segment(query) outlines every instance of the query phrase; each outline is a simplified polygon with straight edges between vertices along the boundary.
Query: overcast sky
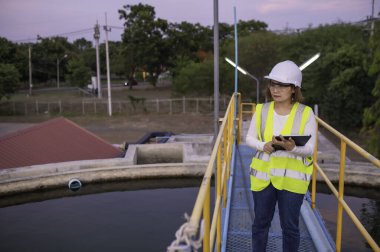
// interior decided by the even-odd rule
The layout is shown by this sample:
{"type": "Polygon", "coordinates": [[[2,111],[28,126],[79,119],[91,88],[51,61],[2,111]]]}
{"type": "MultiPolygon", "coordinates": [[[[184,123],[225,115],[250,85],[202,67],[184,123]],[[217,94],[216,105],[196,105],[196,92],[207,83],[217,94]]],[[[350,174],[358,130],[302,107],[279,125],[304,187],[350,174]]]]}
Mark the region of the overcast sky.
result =
{"type": "MultiPolygon", "coordinates": [[[[0,36],[16,42],[24,42],[29,39],[34,39],[39,35],[43,37],[58,35],[67,36],[70,41],[83,37],[92,41],[93,33],[92,29],[98,19],[100,25],[105,25],[105,12],[107,12],[109,26],[114,26],[110,34],[110,40],[119,40],[122,31],[123,21],[119,19],[118,10],[127,4],[138,4],[139,2],[153,6],[156,12],[156,17],[175,23],[186,21],[192,23],[200,23],[205,26],[211,26],[213,22],[213,0],[148,0],[144,1],[126,0],[0,0],[0,36]]],[[[249,20],[253,19],[262,21],[268,24],[270,30],[277,30],[287,28],[304,28],[310,25],[317,26],[321,24],[331,24],[339,21],[348,22],[354,22],[362,20],[371,15],[372,9],[372,0],[219,0],[219,21],[231,24],[234,22],[233,8],[236,7],[237,20],[249,20]]],[[[380,11],[380,0],[375,0],[375,17],[380,11]]],[[[105,39],[103,29],[101,35],[101,40],[105,39]]]]}

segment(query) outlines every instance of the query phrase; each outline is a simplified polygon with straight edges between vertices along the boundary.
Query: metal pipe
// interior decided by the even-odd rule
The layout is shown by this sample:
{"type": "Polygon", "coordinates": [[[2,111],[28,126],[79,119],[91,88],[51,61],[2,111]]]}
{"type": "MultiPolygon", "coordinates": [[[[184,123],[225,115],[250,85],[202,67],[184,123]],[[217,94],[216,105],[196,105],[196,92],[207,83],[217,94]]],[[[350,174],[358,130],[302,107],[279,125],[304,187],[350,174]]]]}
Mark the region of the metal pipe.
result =
{"type": "Polygon", "coordinates": [[[247,71],[236,64],[231,60],[229,58],[225,57],[225,60],[230,64],[236,68],[240,72],[244,75],[248,75],[251,78],[256,82],[256,86],[257,90],[256,91],[257,95],[256,99],[256,103],[259,103],[259,80],[254,76],[248,72],[247,71]]]}
{"type": "Polygon", "coordinates": [[[210,247],[210,187],[208,187],[208,189],[206,193],[205,204],[203,209],[204,227],[204,232],[203,247],[203,251],[205,252],[209,251],[206,249],[210,247]]]}
{"type": "MultiPolygon", "coordinates": [[[[339,179],[339,186],[338,199],[339,199],[343,200],[344,192],[344,178],[345,168],[346,148],[346,144],[341,138],[340,162],[339,179]]],[[[339,200],[338,204],[337,217],[337,221],[336,242],[336,250],[337,252],[341,251],[342,228],[343,209],[342,205],[339,200]]]]}
{"type": "Polygon", "coordinates": [[[219,131],[219,30],[218,9],[218,0],[214,0],[214,27],[213,31],[214,31],[213,37],[214,45],[214,143],[215,141],[219,131]]]}
{"type": "Polygon", "coordinates": [[[107,75],[107,79],[108,97],[108,110],[109,116],[112,116],[112,111],[111,92],[111,85],[110,74],[109,57],[108,38],[108,32],[110,31],[107,24],[107,13],[105,13],[105,18],[106,24],[104,28],[105,29],[106,43],[106,57],[107,75]]]}

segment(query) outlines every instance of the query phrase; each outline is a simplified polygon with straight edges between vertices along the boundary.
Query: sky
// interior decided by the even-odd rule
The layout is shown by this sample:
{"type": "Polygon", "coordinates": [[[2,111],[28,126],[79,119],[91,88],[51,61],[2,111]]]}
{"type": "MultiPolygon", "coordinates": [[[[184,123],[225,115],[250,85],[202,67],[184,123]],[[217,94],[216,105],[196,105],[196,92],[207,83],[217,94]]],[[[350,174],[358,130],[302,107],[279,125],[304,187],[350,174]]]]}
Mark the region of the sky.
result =
{"type": "MultiPolygon", "coordinates": [[[[213,26],[213,6],[214,0],[148,0],[144,1],[132,0],[0,0],[0,37],[4,37],[13,42],[35,42],[36,36],[47,37],[58,35],[68,37],[69,41],[84,37],[88,40],[93,40],[93,28],[98,20],[100,25],[105,26],[105,13],[107,13],[107,24],[112,27],[108,39],[115,41],[120,41],[123,30],[123,20],[119,19],[118,10],[127,4],[132,5],[140,3],[151,5],[155,8],[157,18],[161,18],[173,23],[178,23],[185,21],[192,23],[199,23],[205,26],[213,26]]],[[[339,22],[354,22],[366,19],[372,12],[372,0],[219,0],[219,22],[234,24],[234,6],[236,10],[236,20],[258,20],[267,23],[269,30],[279,30],[287,28],[305,28],[310,26],[315,27],[321,25],[339,22]]],[[[380,0],[375,0],[375,18],[380,11],[380,0]]],[[[105,40],[105,32],[101,29],[101,41],[105,40]]]]}

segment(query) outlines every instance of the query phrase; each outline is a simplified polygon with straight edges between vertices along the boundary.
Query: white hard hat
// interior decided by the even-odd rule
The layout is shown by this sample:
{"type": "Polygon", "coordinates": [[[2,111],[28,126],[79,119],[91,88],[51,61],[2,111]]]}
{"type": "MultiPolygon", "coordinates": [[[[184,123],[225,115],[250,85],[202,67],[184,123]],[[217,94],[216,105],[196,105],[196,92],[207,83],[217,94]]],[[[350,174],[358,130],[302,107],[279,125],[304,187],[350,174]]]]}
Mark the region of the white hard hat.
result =
{"type": "Polygon", "coordinates": [[[301,87],[302,78],[302,74],[300,69],[299,68],[294,62],[287,60],[286,60],[275,65],[271,71],[269,75],[264,77],[265,78],[280,82],[286,84],[292,84],[298,87],[301,87]]]}

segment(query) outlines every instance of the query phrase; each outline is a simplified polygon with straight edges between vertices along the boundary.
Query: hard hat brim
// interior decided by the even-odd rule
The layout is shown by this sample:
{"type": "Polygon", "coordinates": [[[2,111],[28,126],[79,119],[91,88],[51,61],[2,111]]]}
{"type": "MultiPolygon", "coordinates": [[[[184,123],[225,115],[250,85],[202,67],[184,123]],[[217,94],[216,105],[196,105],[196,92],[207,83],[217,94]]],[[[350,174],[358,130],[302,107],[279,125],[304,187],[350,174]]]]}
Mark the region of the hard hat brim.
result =
{"type": "Polygon", "coordinates": [[[272,80],[279,82],[283,85],[294,85],[294,84],[286,82],[286,81],[280,78],[276,77],[271,77],[268,75],[269,76],[264,76],[264,78],[272,80]]]}
{"type": "Polygon", "coordinates": [[[279,82],[283,85],[286,86],[290,85],[294,85],[296,87],[300,87],[301,89],[301,85],[300,84],[290,83],[287,81],[277,77],[271,77],[268,75],[269,76],[264,76],[264,78],[272,80],[279,82]]]}

